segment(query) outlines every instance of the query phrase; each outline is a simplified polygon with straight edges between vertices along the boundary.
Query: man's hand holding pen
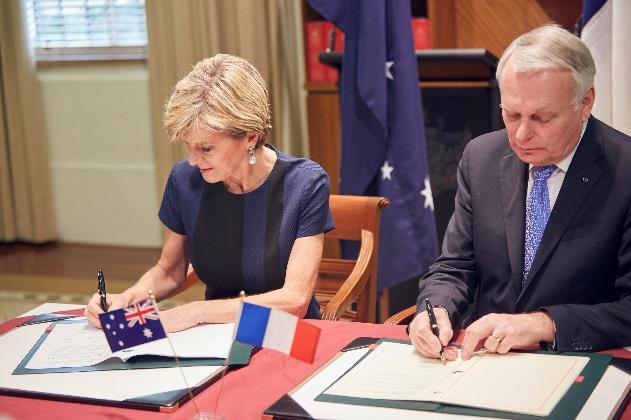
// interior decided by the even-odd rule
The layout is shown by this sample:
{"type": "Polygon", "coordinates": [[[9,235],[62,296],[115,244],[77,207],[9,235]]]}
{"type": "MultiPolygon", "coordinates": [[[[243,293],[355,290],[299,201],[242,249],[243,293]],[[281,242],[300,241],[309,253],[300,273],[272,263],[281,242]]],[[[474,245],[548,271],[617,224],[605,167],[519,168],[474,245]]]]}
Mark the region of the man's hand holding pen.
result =
{"type": "Polygon", "coordinates": [[[441,307],[434,307],[434,312],[439,333],[438,338],[434,333],[432,329],[432,324],[427,310],[422,311],[415,317],[410,325],[409,335],[413,345],[418,352],[425,357],[440,358],[440,353],[442,349],[446,360],[455,360],[457,356],[457,349],[448,345],[453,336],[453,330],[446,310],[441,307]]]}
{"type": "MultiPolygon", "coordinates": [[[[479,349],[483,347],[488,352],[503,354],[514,348],[524,348],[536,345],[541,341],[552,343],[555,337],[555,329],[553,320],[547,313],[539,311],[522,314],[487,314],[467,327],[465,332],[461,348],[461,355],[463,360],[467,360],[479,349]]],[[[427,310],[420,312],[410,324],[409,335],[413,345],[418,352],[425,357],[440,358],[440,352],[443,347],[446,360],[454,360],[457,356],[457,350],[454,346],[446,347],[453,336],[453,330],[446,310],[440,307],[434,307],[435,323],[439,331],[438,338],[432,328],[432,322],[427,310]]]]}
{"type": "MultiPolygon", "coordinates": [[[[429,317],[430,325],[433,333],[436,337],[440,339],[440,331],[437,324],[436,318],[433,307],[430,301],[427,297],[425,300],[426,306],[426,311],[429,317]]],[[[441,348],[439,353],[441,360],[444,366],[446,364],[446,360],[444,354],[444,346],[441,345],[441,348]]]]}

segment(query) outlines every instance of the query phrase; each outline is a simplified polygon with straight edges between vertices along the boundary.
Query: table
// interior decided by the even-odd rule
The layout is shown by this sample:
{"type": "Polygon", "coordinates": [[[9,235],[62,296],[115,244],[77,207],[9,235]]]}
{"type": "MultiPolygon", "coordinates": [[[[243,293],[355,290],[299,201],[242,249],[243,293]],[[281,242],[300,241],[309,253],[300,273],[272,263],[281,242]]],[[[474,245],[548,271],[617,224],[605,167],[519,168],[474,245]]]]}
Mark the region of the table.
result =
{"type": "MultiPolygon", "coordinates": [[[[197,403],[201,410],[211,412],[217,404],[217,412],[224,414],[228,420],[237,419],[260,419],[263,411],[325,363],[354,338],[363,336],[407,339],[404,326],[309,320],[322,329],[320,341],[313,364],[308,364],[277,352],[263,349],[253,356],[249,366],[231,372],[220,382],[214,384],[196,397],[197,403]]],[[[135,419],[190,419],[195,413],[193,404],[187,403],[173,413],[169,414],[113,407],[33,399],[18,397],[0,396],[0,417],[4,414],[20,419],[25,418],[31,419],[50,418],[54,409],[54,418],[135,419]]],[[[631,403],[626,409],[622,418],[631,420],[631,403]]],[[[625,350],[617,350],[614,355],[631,357],[631,353],[625,350]]]]}

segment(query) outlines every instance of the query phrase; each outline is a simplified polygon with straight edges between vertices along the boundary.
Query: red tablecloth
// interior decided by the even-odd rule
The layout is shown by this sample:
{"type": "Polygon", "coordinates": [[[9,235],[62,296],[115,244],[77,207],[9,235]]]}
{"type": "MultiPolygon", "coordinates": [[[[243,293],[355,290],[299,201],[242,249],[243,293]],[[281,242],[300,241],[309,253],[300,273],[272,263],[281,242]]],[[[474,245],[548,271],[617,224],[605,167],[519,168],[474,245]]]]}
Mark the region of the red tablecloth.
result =
{"type": "MultiPolygon", "coordinates": [[[[354,338],[359,336],[401,338],[407,338],[403,326],[394,326],[326,321],[312,321],[323,329],[314,364],[308,364],[274,351],[263,350],[254,355],[249,366],[229,373],[224,379],[217,411],[224,414],[228,420],[237,419],[260,419],[263,411],[326,362],[354,338]]],[[[70,403],[15,397],[0,396],[0,414],[7,414],[19,419],[57,418],[134,419],[156,418],[189,419],[194,415],[193,405],[189,402],[175,412],[170,414],[93,405],[70,403]]],[[[221,383],[216,383],[197,396],[196,401],[202,411],[214,411],[221,383]]]]}
{"type": "MultiPolygon", "coordinates": [[[[293,388],[318,368],[325,363],[354,338],[362,336],[371,337],[407,338],[403,326],[395,326],[325,321],[311,321],[323,329],[314,364],[308,364],[273,351],[263,350],[254,355],[249,366],[229,373],[224,379],[222,388],[217,382],[197,396],[196,401],[201,410],[211,412],[217,403],[217,412],[224,414],[228,420],[237,419],[260,419],[264,410],[293,388]],[[221,394],[217,402],[220,387],[221,394]]],[[[93,419],[142,419],[149,418],[190,419],[194,414],[193,405],[189,402],[175,412],[170,414],[84,404],[68,403],[13,397],[0,396],[0,414],[7,414],[19,419],[58,418],[93,419]]],[[[631,419],[631,404],[623,415],[623,419],[631,419]]],[[[631,356],[626,350],[620,350],[620,355],[631,356]]]]}

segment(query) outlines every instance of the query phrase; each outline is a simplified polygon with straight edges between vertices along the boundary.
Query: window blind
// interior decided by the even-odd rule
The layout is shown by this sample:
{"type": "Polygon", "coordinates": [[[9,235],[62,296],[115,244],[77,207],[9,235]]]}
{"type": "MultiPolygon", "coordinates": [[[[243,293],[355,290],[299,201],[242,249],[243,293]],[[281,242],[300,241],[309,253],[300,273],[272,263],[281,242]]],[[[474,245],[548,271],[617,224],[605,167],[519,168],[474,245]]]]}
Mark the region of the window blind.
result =
{"type": "Polygon", "coordinates": [[[25,0],[29,32],[38,59],[47,55],[79,55],[93,57],[103,54],[109,56],[145,55],[147,40],[144,0],[25,0]]]}

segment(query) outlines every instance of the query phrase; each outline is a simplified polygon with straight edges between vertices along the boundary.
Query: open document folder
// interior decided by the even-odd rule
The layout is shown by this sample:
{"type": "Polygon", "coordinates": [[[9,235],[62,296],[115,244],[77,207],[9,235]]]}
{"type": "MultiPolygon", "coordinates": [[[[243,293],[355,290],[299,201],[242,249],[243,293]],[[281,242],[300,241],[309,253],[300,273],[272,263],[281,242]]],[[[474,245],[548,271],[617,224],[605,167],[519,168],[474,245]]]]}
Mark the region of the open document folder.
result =
{"type": "MultiPolygon", "coordinates": [[[[49,373],[88,370],[106,370],[144,367],[140,365],[124,365],[128,360],[140,356],[157,356],[163,358],[173,358],[173,351],[167,340],[155,341],[112,353],[102,331],[89,325],[85,319],[65,321],[52,324],[40,338],[13,374],[49,373]]],[[[177,356],[185,360],[217,359],[223,362],[230,354],[234,324],[205,324],[186,330],[169,334],[177,356]]],[[[146,367],[161,367],[153,364],[146,367]]]]}
{"type": "Polygon", "coordinates": [[[424,358],[417,353],[411,344],[397,342],[383,341],[337,381],[315,399],[321,401],[376,405],[375,400],[393,408],[397,404],[406,409],[406,403],[416,402],[437,403],[538,416],[548,416],[568,391],[590,361],[590,357],[531,353],[510,353],[505,355],[487,354],[476,356],[465,362],[460,359],[448,362],[445,367],[439,360],[424,358]]]}
{"type": "MultiPolygon", "coordinates": [[[[49,324],[36,324],[15,329],[0,337],[0,395],[10,395],[31,398],[38,398],[106,405],[112,405],[165,412],[174,410],[189,398],[188,390],[183,380],[181,370],[177,369],[173,357],[149,356],[134,357],[126,362],[112,358],[91,367],[44,369],[24,369],[16,375],[16,367],[31,359],[28,355],[38,351],[38,344],[47,341],[49,324]]],[[[225,366],[223,358],[198,359],[187,358],[179,360],[187,382],[195,394],[220,378],[223,373],[231,368],[225,366]]],[[[240,365],[248,363],[251,353],[251,347],[245,346],[237,351],[233,348],[227,365],[240,365]],[[231,362],[238,358],[242,363],[231,362]]]]}

